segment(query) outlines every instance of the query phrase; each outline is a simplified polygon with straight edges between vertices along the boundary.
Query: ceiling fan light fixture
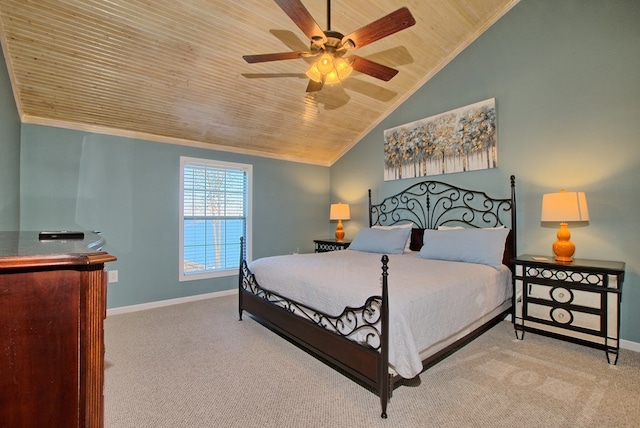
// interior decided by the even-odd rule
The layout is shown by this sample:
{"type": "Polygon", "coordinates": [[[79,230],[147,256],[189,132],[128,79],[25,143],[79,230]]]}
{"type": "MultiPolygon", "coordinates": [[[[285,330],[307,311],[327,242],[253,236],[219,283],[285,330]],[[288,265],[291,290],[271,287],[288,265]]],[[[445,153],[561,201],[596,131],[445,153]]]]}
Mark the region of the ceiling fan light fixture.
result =
{"type": "Polygon", "coordinates": [[[326,53],[321,56],[319,60],[312,64],[306,73],[307,77],[314,81],[319,83],[322,82],[325,84],[334,84],[339,82],[350,74],[353,70],[350,61],[340,57],[335,57],[328,53],[326,53]]]}

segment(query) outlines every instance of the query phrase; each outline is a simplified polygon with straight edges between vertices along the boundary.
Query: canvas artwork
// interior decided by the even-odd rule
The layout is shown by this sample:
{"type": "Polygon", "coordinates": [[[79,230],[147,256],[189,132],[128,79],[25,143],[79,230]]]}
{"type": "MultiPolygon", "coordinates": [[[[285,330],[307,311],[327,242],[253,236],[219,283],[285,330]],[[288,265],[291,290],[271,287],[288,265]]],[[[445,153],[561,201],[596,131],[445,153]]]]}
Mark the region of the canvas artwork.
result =
{"type": "Polygon", "coordinates": [[[384,181],[493,168],[497,167],[497,138],[495,97],[481,102],[389,129],[384,131],[384,150],[385,158],[384,181]]]}

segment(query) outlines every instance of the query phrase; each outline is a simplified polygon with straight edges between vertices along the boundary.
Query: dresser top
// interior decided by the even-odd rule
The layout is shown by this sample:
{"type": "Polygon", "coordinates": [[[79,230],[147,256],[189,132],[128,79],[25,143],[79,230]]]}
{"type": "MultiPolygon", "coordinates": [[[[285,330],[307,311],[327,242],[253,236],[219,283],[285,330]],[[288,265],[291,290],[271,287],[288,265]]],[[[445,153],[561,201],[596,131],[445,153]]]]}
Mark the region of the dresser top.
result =
{"type": "Polygon", "coordinates": [[[100,235],[90,232],[84,232],[84,239],[65,239],[39,240],[39,231],[0,231],[0,269],[8,269],[39,266],[62,265],[83,265],[101,263],[117,260],[116,258],[101,250],[106,242],[100,235]]]}

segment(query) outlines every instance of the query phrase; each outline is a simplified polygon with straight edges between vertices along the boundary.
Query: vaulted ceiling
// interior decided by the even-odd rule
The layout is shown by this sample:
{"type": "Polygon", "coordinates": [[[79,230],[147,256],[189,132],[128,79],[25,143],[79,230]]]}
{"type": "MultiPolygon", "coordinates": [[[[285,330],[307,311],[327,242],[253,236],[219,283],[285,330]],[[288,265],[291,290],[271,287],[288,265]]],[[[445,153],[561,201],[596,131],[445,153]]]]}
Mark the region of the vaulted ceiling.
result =
{"type": "MultiPolygon", "coordinates": [[[[354,71],[343,83],[324,87],[321,91],[307,93],[306,58],[248,65],[242,55],[309,50],[309,40],[273,0],[0,0],[0,37],[21,122],[242,153],[327,166],[337,160],[389,114],[519,1],[513,0],[334,0],[331,4],[330,29],[348,34],[406,5],[416,19],[415,25],[354,51],[357,55],[400,70],[388,83],[354,71]]],[[[327,4],[325,0],[303,0],[303,4],[322,29],[327,29],[327,4]]]]}

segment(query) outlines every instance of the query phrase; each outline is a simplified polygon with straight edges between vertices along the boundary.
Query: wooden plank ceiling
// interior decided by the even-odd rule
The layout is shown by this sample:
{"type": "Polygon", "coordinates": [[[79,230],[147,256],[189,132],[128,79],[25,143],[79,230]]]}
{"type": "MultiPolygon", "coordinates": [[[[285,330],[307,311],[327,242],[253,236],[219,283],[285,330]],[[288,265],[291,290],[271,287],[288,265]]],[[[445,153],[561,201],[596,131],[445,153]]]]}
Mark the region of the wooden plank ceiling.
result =
{"type": "MultiPolygon", "coordinates": [[[[242,55],[308,50],[308,39],[275,2],[265,0],[0,0],[0,37],[20,117],[23,122],[249,154],[327,166],[338,159],[392,111],[512,7],[519,0],[334,0],[331,4],[331,29],[347,34],[406,5],[416,19],[416,25],[354,51],[357,55],[400,70],[389,83],[355,72],[340,84],[329,86],[317,93],[306,93],[308,64],[304,58],[248,65],[242,55]]],[[[327,25],[327,4],[320,0],[302,0],[305,6],[323,30],[327,25]]]]}

